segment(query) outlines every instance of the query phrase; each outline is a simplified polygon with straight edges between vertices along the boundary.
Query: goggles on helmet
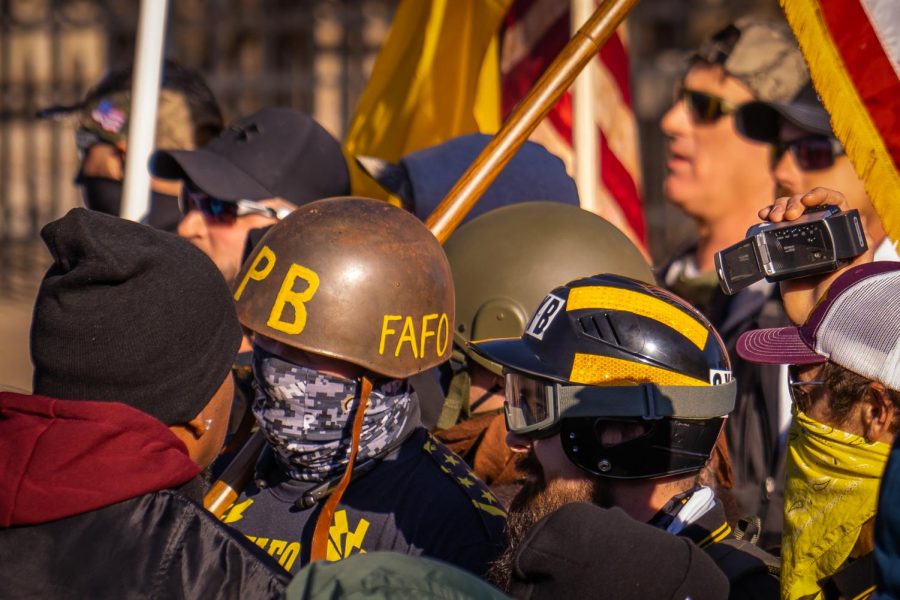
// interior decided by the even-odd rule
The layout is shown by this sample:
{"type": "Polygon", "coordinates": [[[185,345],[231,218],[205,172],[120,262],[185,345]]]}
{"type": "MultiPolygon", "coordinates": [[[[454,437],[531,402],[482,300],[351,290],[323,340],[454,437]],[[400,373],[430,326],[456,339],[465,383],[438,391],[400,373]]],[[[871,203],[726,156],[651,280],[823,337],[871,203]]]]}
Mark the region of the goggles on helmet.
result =
{"type": "Polygon", "coordinates": [[[507,371],[505,413],[508,431],[536,438],[555,434],[560,419],[576,417],[638,418],[650,420],[672,417],[691,419],[705,419],[725,416],[735,408],[736,381],[713,386],[663,386],[651,383],[623,386],[591,386],[569,385],[538,378],[514,371],[507,371]]]}

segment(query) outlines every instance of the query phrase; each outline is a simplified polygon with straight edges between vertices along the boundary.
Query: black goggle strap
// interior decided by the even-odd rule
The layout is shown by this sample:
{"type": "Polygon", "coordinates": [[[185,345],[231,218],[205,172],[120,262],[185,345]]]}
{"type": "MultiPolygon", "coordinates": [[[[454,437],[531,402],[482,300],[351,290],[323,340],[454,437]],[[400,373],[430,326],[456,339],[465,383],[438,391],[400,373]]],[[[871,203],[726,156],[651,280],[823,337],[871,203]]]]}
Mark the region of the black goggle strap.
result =
{"type": "Polygon", "coordinates": [[[469,408],[470,414],[474,412],[487,401],[497,394],[502,391],[503,387],[499,383],[495,383],[473,402],[470,403],[469,408]]]}

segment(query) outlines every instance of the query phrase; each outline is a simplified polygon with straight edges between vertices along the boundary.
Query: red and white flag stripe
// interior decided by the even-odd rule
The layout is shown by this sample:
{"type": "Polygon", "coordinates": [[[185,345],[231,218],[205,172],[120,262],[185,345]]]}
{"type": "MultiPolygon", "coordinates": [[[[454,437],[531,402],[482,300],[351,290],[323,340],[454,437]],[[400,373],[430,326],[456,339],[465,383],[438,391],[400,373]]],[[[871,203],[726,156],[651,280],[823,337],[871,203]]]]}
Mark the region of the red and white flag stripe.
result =
{"type": "MultiPolygon", "coordinates": [[[[588,66],[593,71],[594,99],[593,117],[599,132],[598,167],[600,171],[597,206],[583,206],[614,223],[635,241],[643,245],[645,241],[645,227],[641,194],[641,176],[637,129],[632,107],[629,79],[629,69],[625,28],[621,26],[588,66]]],[[[561,0],[516,0],[507,15],[503,35],[501,61],[503,113],[505,117],[527,93],[571,37],[568,2],[561,0]]],[[[572,136],[573,115],[571,93],[567,92],[558,102],[532,136],[532,140],[540,143],[563,160],[570,174],[574,176],[574,160],[572,136]]]]}
{"type": "Polygon", "coordinates": [[[860,176],[890,238],[896,243],[900,238],[900,125],[900,9],[896,0],[781,0],[783,9],[810,67],[813,82],[831,116],[832,125],[860,176]]]}

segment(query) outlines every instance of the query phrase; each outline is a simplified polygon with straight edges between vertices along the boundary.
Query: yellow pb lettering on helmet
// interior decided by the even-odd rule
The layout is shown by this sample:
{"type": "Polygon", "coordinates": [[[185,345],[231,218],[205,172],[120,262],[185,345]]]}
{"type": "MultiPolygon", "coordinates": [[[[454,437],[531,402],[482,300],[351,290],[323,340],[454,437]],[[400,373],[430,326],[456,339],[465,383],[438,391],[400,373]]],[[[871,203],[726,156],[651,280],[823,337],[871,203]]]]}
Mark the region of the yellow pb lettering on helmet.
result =
{"type": "Polygon", "coordinates": [[[292,264],[282,283],[281,287],[273,305],[267,324],[270,328],[292,335],[300,334],[305,327],[307,319],[307,313],[305,305],[315,294],[319,286],[319,278],[317,274],[309,269],[297,264],[292,264]],[[284,309],[288,303],[293,307],[294,315],[293,321],[285,321],[284,316],[284,309]],[[294,291],[294,285],[299,278],[307,283],[306,288],[299,292],[294,291]]]}
{"type": "Polygon", "coordinates": [[[401,353],[410,352],[415,358],[420,359],[429,354],[428,347],[433,344],[434,351],[437,356],[442,356],[446,350],[449,342],[449,316],[445,313],[433,313],[422,316],[418,321],[413,316],[395,315],[384,315],[382,325],[379,346],[379,354],[384,355],[388,343],[388,339],[396,336],[396,340],[393,344],[393,353],[394,357],[400,357],[401,353]],[[403,321],[402,327],[394,328],[391,323],[403,321]],[[437,320],[437,328],[433,325],[437,320]]]}
{"type": "Polygon", "coordinates": [[[250,279],[257,281],[262,281],[270,274],[276,263],[276,255],[269,247],[264,245],[254,259],[251,265],[236,291],[234,295],[235,302],[240,299],[250,279]],[[264,259],[266,262],[260,269],[260,264],[264,259]]]}

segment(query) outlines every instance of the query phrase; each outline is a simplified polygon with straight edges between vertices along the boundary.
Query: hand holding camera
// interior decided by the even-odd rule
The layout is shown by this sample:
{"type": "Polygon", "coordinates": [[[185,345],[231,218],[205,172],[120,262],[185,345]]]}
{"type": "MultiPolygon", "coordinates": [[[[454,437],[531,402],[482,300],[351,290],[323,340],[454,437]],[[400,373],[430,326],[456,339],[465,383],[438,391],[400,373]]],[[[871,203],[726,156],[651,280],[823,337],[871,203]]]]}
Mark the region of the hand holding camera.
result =
{"type": "MultiPolygon", "coordinates": [[[[846,269],[873,260],[873,250],[870,248],[849,262],[829,273],[809,276],[805,275],[798,279],[788,279],[781,281],[780,286],[786,312],[791,321],[797,324],[803,323],[817,302],[836,278],[846,269]]],[[[834,206],[845,212],[850,210],[849,204],[842,193],[824,188],[816,188],[804,194],[778,198],[772,205],[760,210],[758,214],[761,219],[774,223],[784,223],[793,222],[803,216],[807,209],[825,205],[834,206]]]]}
{"type": "MultiPolygon", "coordinates": [[[[841,211],[837,205],[825,203],[811,206],[807,202],[827,192],[778,200],[776,204],[761,211],[770,220],[750,228],[745,239],[719,252],[715,258],[717,272],[723,292],[733,294],[763,278],[770,282],[809,277],[832,272],[848,264],[868,248],[861,219],[856,210],[841,211]]],[[[843,200],[843,195],[831,197],[831,201],[843,200]]]]}

